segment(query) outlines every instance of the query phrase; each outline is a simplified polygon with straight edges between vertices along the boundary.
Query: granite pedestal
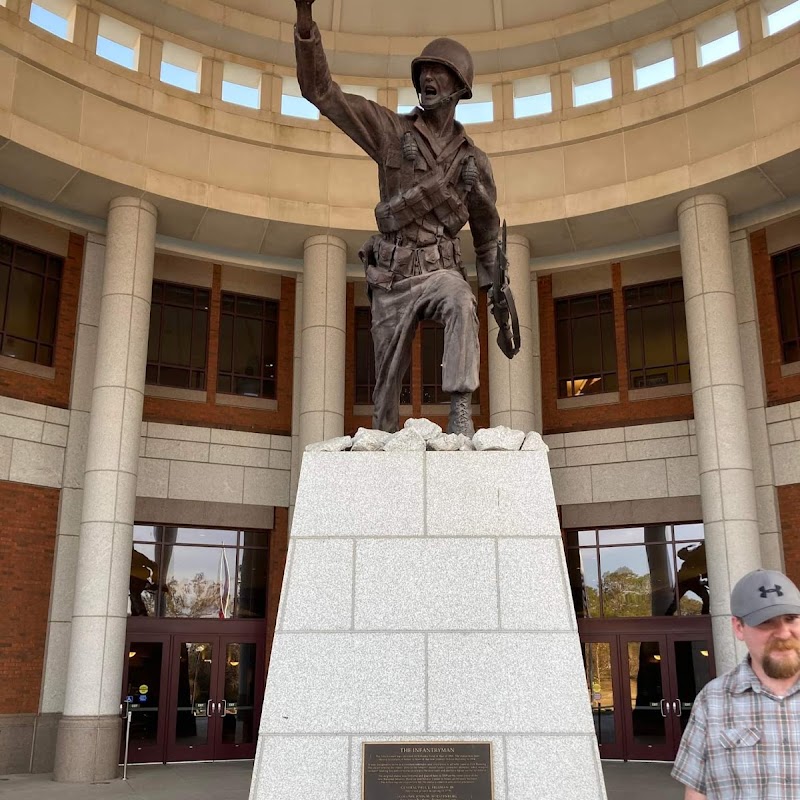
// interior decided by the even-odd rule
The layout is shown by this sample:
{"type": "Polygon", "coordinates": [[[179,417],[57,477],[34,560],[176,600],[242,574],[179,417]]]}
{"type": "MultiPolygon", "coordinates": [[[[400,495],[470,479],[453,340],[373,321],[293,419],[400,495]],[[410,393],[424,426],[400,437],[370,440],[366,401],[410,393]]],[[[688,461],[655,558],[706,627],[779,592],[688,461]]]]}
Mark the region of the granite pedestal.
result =
{"type": "Polygon", "coordinates": [[[595,738],[546,451],[510,452],[349,452],[304,454],[280,608],[269,671],[250,800],[361,800],[362,742],[487,741],[492,742],[494,800],[603,800],[606,796],[595,738]]]}

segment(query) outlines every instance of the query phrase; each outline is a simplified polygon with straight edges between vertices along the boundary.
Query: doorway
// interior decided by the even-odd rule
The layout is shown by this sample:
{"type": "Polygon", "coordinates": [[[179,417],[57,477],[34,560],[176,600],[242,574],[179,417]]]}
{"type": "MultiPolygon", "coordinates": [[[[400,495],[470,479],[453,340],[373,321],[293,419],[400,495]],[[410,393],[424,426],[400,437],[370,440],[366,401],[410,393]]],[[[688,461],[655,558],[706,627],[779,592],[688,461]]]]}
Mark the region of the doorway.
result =
{"type": "Polygon", "coordinates": [[[698,693],[715,674],[710,621],[704,617],[681,624],[654,625],[654,620],[619,621],[612,630],[607,623],[589,624],[579,621],[587,686],[590,696],[595,729],[601,758],[632,760],[674,760],[682,736],[698,693]]]}
{"type": "Polygon", "coordinates": [[[129,620],[121,702],[132,712],[128,755],[130,763],[141,763],[245,759],[254,758],[264,685],[266,626],[263,621],[243,622],[204,620],[171,620],[158,623],[148,620],[147,630],[140,630],[129,620]]]}

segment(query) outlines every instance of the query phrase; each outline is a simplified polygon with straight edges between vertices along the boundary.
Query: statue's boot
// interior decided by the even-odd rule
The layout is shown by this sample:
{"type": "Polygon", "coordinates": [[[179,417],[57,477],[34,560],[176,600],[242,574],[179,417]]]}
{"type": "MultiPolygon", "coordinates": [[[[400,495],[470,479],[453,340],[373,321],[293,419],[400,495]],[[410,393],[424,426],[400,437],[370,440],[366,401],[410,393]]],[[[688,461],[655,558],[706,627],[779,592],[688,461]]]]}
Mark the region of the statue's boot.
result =
{"type": "Polygon", "coordinates": [[[451,405],[449,417],[448,433],[463,434],[469,437],[473,436],[475,432],[472,420],[472,392],[451,392],[451,405]]]}

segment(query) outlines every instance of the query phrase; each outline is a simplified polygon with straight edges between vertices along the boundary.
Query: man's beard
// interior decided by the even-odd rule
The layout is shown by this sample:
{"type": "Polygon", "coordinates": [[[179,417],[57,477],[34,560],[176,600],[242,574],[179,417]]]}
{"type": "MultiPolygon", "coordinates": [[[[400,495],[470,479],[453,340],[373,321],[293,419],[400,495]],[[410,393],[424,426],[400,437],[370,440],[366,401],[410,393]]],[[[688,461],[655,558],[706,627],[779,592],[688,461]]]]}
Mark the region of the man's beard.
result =
{"type": "Polygon", "coordinates": [[[784,641],[777,641],[766,649],[762,661],[762,667],[766,675],[772,679],[781,680],[788,679],[800,674],[800,642],[796,638],[784,641]],[[772,653],[776,652],[793,652],[794,658],[773,658],[772,653]]]}

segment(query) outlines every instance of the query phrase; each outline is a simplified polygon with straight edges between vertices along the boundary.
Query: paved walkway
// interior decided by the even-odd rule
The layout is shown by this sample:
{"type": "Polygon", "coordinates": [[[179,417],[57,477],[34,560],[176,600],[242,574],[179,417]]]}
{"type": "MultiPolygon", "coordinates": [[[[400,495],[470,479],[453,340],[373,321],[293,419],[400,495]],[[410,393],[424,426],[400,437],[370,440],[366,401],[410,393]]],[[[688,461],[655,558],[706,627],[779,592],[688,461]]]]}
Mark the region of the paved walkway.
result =
{"type": "MultiPolygon", "coordinates": [[[[132,766],[129,770],[129,780],[87,786],[54,783],[49,775],[16,775],[0,777],[0,797],[12,800],[150,800],[247,800],[253,761],[209,764],[194,764],[142,766],[132,766]]],[[[683,796],[682,788],[669,778],[670,764],[603,762],[609,800],[641,800],[644,796],[649,800],[680,800],[683,796]]]]}

